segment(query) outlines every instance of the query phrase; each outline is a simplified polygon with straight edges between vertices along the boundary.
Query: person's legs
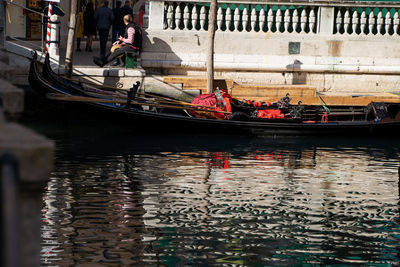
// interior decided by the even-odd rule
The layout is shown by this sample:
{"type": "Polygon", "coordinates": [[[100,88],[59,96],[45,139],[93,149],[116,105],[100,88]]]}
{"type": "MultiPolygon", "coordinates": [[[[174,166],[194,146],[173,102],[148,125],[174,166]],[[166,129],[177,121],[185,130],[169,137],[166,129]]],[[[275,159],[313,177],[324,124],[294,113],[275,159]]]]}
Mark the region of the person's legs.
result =
{"type": "Polygon", "coordinates": [[[86,51],[92,52],[92,47],[93,35],[89,34],[87,38],[87,46],[86,51]]]}
{"type": "Polygon", "coordinates": [[[119,36],[124,36],[125,26],[121,25],[119,25],[117,29],[117,38],[119,38],[119,36]]]}
{"type": "Polygon", "coordinates": [[[113,43],[117,40],[117,36],[118,32],[117,25],[113,25],[112,28],[112,35],[111,42],[113,43]]]}
{"type": "Polygon", "coordinates": [[[101,57],[105,57],[106,51],[106,47],[108,36],[109,31],[108,29],[106,30],[99,30],[100,46],[100,55],[101,57]]]}
{"type": "Polygon", "coordinates": [[[110,62],[111,62],[116,59],[122,55],[124,55],[126,53],[134,53],[137,51],[129,46],[122,46],[122,47],[116,50],[109,56],[108,56],[104,62],[104,66],[105,65],[110,62]]]}
{"type": "Polygon", "coordinates": [[[80,47],[81,39],[82,38],[77,38],[77,51],[81,51],[80,47]]]}

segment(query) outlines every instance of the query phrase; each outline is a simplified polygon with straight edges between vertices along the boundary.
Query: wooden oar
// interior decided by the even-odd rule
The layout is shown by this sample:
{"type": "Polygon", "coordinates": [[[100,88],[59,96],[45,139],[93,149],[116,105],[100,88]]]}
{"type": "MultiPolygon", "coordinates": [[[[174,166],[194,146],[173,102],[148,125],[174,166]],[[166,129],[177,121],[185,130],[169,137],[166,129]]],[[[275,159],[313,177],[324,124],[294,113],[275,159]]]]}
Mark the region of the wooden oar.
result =
{"type": "MultiPolygon", "coordinates": [[[[113,103],[126,104],[128,100],[119,98],[109,99],[102,99],[94,97],[74,96],[70,95],[66,95],[54,93],[48,93],[46,96],[48,99],[66,101],[86,102],[97,103],[113,103]]],[[[167,105],[162,105],[153,103],[133,101],[130,103],[133,105],[139,105],[156,107],[161,108],[179,109],[188,110],[192,110],[204,112],[211,112],[227,114],[232,114],[229,112],[219,111],[215,110],[198,108],[189,106],[167,105]]]]}
{"type": "MultiPolygon", "coordinates": [[[[135,97],[135,99],[138,99],[144,101],[153,101],[164,104],[180,105],[196,107],[210,109],[215,108],[211,106],[209,106],[202,105],[187,103],[182,101],[172,100],[163,100],[163,98],[160,100],[155,97],[152,99],[145,98],[141,97],[135,97]]],[[[110,97],[117,97],[117,96],[114,96],[108,94],[104,94],[96,92],[92,92],[86,91],[87,94],[94,97],[104,97],[110,99],[110,97]]],[[[118,99],[119,98],[124,99],[128,98],[124,96],[118,96],[118,99]]],[[[138,93],[140,95],[144,95],[146,94],[138,93]]]]}

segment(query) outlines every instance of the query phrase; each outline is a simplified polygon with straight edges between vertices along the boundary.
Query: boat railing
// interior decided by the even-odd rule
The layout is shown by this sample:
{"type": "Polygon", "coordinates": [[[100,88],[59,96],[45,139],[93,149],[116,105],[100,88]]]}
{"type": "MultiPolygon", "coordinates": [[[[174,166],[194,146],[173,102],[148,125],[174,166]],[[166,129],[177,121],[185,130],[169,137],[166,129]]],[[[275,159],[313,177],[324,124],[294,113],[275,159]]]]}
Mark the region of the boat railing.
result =
{"type": "MultiPolygon", "coordinates": [[[[393,2],[327,1],[237,1],[218,1],[217,22],[217,32],[242,32],[306,34],[358,35],[371,36],[400,36],[400,22],[399,17],[400,3],[393,2]]],[[[177,1],[164,0],[166,1],[150,1],[150,28],[158,26],[165,30],[180,31],[206,31],[208,27],[209,1],[197,1],[193,0],[177,1]],[[163,15],[158,17],[152,16],[152,12],[163,15]],[[162,11],[156,9],[162,8],[162,11]]]]}

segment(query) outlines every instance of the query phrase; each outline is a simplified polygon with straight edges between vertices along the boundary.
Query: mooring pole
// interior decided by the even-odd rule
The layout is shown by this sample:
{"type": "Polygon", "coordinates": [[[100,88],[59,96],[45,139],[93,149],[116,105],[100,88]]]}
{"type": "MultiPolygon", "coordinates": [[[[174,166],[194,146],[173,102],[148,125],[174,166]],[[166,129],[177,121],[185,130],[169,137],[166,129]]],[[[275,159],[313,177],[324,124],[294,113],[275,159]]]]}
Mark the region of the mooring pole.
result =
{"type": "Polygon", "coordinates": [[[73,66],[73,61],[74,49],[76,30],[77,13],[79,2],[79,0],[71,0],[71,5],[70,18],[68,36],[65,64],[65,74],[68,78],[72,76],[73,66]]]}
{"type": "Polygon", "coordinates": [[[211,94],[214,90],[214,48],[215,28],[216,24],[217,6],[217,0],[212,0],[210,6],[209,16],[208,31],[208,40],[207,61],[207,92],[211,94]]]}

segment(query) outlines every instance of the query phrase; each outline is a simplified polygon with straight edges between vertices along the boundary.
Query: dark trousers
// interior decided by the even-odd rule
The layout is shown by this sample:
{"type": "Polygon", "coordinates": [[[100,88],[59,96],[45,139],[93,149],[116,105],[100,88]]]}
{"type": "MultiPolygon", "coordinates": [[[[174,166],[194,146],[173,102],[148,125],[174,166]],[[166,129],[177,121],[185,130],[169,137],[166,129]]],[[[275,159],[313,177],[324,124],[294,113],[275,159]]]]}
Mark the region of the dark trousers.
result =
{"type": "Polygon", "coordinates": [[[104,57],[106,54],[106,49],[108,37],[109,31],[109,29],[104,29],[106,30],[99,29],[98,32],[99,32],[100,48],[100,57],[104,57]]]}
{"type": "Polygon", "coordinates": [[[134,53],[138,51],[138,50],[135,49],[128,45],[125,45],[120,48],[114,51],[114,53],[111,53],[106,56],[104,63],[104,65],[112,61],[118,57],[125,54],[126,53],[134,53]]]}
{"type": "Polygon", "coordinates": [[[114,43],[119,37],[120,36],[124,37],[125,26],[123,25],[113,25],[112,30],[112,43],[114,43]]]}

